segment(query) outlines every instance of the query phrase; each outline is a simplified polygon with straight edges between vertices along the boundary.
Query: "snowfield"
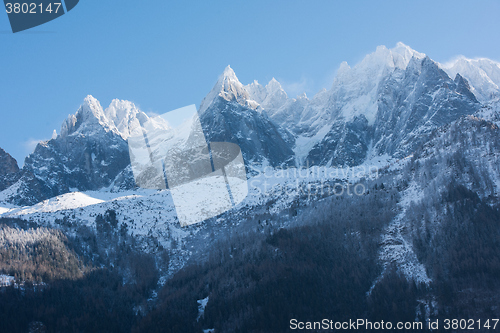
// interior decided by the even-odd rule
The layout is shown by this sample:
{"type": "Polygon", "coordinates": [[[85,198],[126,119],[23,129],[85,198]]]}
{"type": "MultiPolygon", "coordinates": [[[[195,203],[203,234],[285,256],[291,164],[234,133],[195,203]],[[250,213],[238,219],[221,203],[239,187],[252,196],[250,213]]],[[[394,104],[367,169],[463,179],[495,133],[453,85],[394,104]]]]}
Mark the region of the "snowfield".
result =
{"type": "MultiPolygon", "coordinates": [[[[175,206],[170,190],[154,190],[138,189],[133,191],[111,192],[106,190],[98,191],[73,192],[60,195],[31,206],[21,207],[2,205],[0,212],[0,217],[20,218],[46,226],[56,227],[59,222],[70,219],[84,225],[95,228],[95,216],[105,214],[108,209],[116,210],[118,221],[126,225],[130,234],[137,236],[156,236],[164,247],[170,248],[172,239],[180,241],[190,233],[196,233],[203,224],[187,229],[180,226],[175,206]]],[[[262,206],[272,201],[269,210],[273,213],[278,213],[287,208],[300,196],[317,196],[328,181],[340,184],[354,184],[363,179],[375,179],[378,175],[378,170],[394,161],[386,156],[377,156],[363,165],[351,168],[339,168],[313,167],[306,169],[293,168],[287,169],[275,169],[268,167],[261,169],[259,174],[247,180],[248,194],[241,203],[232,208],[228,212],[238,215],[238,211],[243,207],[249,208],[262,206]]],[[[203,188],[204,192],[221,192],[216,184],[206,183],[203,188]]],[[[215,195],[210,199],[213,204],[218,202],[220,195],[215,195]]]]}

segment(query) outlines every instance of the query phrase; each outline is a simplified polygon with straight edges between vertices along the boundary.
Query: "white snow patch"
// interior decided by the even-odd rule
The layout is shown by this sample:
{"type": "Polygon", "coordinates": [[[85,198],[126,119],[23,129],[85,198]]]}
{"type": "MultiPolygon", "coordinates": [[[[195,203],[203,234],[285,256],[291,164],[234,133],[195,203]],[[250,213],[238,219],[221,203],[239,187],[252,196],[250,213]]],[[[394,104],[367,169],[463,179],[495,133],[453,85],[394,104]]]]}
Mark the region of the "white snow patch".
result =
{"type": "Polygon", "coordinates": [[[15,280],[15,276],[3,275],[4,274],[0,275],[0,287],[4,287],[9,286],[13,284],[15,280]]]}
{"type": "Polygon", "coordinates": [[[206,298],[199,300],[197,300],[198,306],[198,311],[197,322],[200,318],[204,317],[204,314],[206,306],[207,305],[209,300],[209,296],[206,297],[206,298]]]}
{"type": "Polygon", "coordinates": [[[103,202],[103,200],[98,199],[84,193],[80,192],[73,192],[64,194],[41,202],[33,206],[25,207],[12,210],[9,215],[12,216],[16,216],[37,213],[57,212],[57,211],[74,209],[93,205],[98,204],[103,202]]]}
{"type": "Polygon", "coordinates": [[[303,162],[307,157],[309,153],[316,143],[320,142],[326,135],[332,126],[327,124],[320,129],[314,136],[310,137],[305,136],[301,135],[297,137],[293,150],[295,154],[298,165],[302,165],[303,162]]]}
{"type": "Polygon", "coordinates": [[[0,207],[0,215],[1,215],[8,212],[12,210],[12,208],[2,207],[0,207]]]}
{"type": "Polygon", "coordinates": [[[405,230],[406,226],[403,219],[407,209],[412,202],[418,203],[423,197],[423,192],[416,183],[411,183],[409,187],[404,191],[402,201],[399,203],[401,211],[394,219],[386,229],[382,237],[382,248],[379,254],[379,260],[382,262],[384,269],[380,276],[374,282],[368,293],[370,293],[378,282],[383,278],[387,268],[391,263],[395,264],[397,268],[408,280],[412,280],[419,283],[429,284],[432,280],[427,275],[425,266],[419,262],[417,257],[413,249],[413,244],[405,239],[405,230]]]}

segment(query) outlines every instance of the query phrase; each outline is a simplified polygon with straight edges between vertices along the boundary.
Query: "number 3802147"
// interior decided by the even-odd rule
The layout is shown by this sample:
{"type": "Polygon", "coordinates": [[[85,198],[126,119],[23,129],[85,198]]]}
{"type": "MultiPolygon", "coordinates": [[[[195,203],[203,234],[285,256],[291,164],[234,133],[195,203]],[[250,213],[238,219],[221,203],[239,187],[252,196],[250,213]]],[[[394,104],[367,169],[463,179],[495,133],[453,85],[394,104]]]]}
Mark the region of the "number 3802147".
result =
{"type": "Polygon", "coordinates": [[[49,3],[48,5],[33,3],[28,3],[26,2],[22,3],[5,3],[7,15],[12,13],[17,14],[35,14],[48,13],[53,14],[51,13],[57,14],[61,8],[62,3],[49,3]]]}

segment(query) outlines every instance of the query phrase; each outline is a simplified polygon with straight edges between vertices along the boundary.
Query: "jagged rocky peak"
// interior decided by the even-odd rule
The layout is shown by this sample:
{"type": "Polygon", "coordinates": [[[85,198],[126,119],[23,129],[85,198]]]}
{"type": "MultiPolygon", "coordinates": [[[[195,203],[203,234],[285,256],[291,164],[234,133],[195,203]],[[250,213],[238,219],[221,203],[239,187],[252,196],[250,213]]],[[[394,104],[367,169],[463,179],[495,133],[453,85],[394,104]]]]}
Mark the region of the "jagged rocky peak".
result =
{"type": "Polygon", "coordinates": [[[245,90],[243,85],[238,79],[235,73],[232,68],[228,65],[225,69],[219,80],[217,85],[221,87],[219,95],[226,100],[229,101],[235,100],[239,102],[248,100],[249,98],[248,92],[245,90]]]}
{"type": "Polygon", "coordinates": [[[341,107],[337,114],[341,114],[346,121],[350,121],[357,117],[364,116],[368,120],[370,125],[374,123],[378,109],[377,102],[380,84],[394,73],[402,74],[412,62],[417,62],[425,58],[425,54],[417,52],[406,45],[400,42],[394,48],[389,49],[385,46],[378,46],[374,52],[364,57],[364,59],[353,67],[350,67],[347,62],[342,62],[338,70],[329,93],[331,98],[323,98],[324,102],[334,101],[341,107]]]}
{"type": "Polygon", "coordinates": [[[67,119],[63,123],[61,127],[61,136],[64,137],[69,135],[87,130],[89,131],[93,131],[100,128],[110,129],[111,125],[106,117],[103,109],[99,101],[89,94],[84,100],[83,103],[74,115],[69,115],[67,119]]]}
{"type": "Polygon", "coordinates": [[[108,107],[104,112],[106,117],[111,120],[116,124],[120,124],[129,119],[135,118],[142,113],[136,106],[133,102],[124,100],[117,99],[113,99],[111,103],[108,107]]]}
{"type": "Polygon", "coordinates": [[[470,88],[470,86],[467,80],[462,77],[459,73],[457,73],[454,79],[454,83],[455,82],[458,84],[464,84],[469,90],[470,88]]]}
{"type": "Polygon", "coordinates": [[[426,56],[426,57],[422,59],[412,58],[408,66],[406,75],[417,75],[422,76],[418,79],[426,85],[430,86],[430,90],[436,90],[443,88],[451,89],[459,93],[467,95],[467,96],[472,102],[477,103],[477,99],[471,92],[471,88],[468,82],[464,77],[457,73],[455,76],[451,77],[441,68],[440,68],[438,63],[426,56]]]}
{"type": "Polygon", "coordinates": [[[375,81],[388,72],[392,71],[396,68],[405,70],[412,58],[418,59],[422,59],[426,57],[426,55],[416,51],[401,42],[398,42],[395,48],[389,49],[383,45],[377,47],[375,52],[372,53],[365,56],[363,60],[352,68],[345,61],[341,63],[334,81],[333,87],[340,84],[343,84],[361,80],[368,81],[375,81]]]}
{"type": "Polygon", "coordinates": [[[242,83],[238,79],[232,68],[228,65],[220,76],[217,82],[207,96],[203,100],[200,106],[200,113],[202,113],[212,105],[219,97],[227,101],[235,101],[242,105],[248,106],[255,108],[258,106],[256,102],[250,100],[249,95],[242,83]]]}
{"type": "MultiPolygon", "coordinates": [[[[122,101],[115,101],[105,112],[98,100],[89,95],[85,98],[83,103],[75,114],[70,116],[62,123],[60,135],[54,135],[51,140],[41,142],[36,146],[35,151],[26,158],[22,176],[20,180],[20,195],[14,195],[8,200],[17,204],[32,204],[51,197],[69,192],[70,189],[87,190],[98,190],[104,188],[133,188],[132,177],[127,168],[130,163],[127,142],[114,124],[115,120],[121,125],[120,120],[134,122],[139,111],[130,102],[122,101]]],[[[128,122],[121,128],[129,133],[130,128],[128,122]]]]}
{"type": "Polygon", "coordinates": [[[287,96],[282,87],[280,83],[273,77],[266,86],[265,88],[268,95],[273,95],[277,94],[287,96]]]}
{"type": "Polygon", "coordinates": [[[229,102],[234,101],[244,106],[254,109],[262,108],[265,109],[276,109],[284,105],[288,98],[280,83],[274,78],[264,87],[256,81],[244,86],[238,79],[235,73],[231,67],[227,66],[210,92],[203,100],[200,107],[200,113],[202,113],[210,107],[219,97],[229,102]]]}
{"type": "Polygon", "coordinates": [[[283,89],[280,83],[273,77],[270,81],[266,86],[266,90],[267,94],[266,98],[262,104],[264,108],[272,108],[276,109],[280,107],[285,104],[288,98],[287,94],[283,89]]]}
{"type": "Polygon", "coordinates": [[[142,134],[142,130],[146,125],[147,123],[155,128],[161,128],[165,129],[168,128],[168,124],[160,117],[151,118],[137,107],[133,102],[125,100],[114,99],[104,112],[109,123],[113,125],[119,133],[123,139],[127,139],[131,136],[142,134]]]}
{"type": "MultiPolygon", "coordinates": [[[[408,64],[405,73],[405,81],[411,76],[417,77],[421,76],[420,81],[430,79],[435,80],[439,79],[444,80],[452,80],[443,70],[439,68],[438,64],[428,57],[427,56],[422,59],[417,58],[413,57],[408,64]]],[[[428,84],[437,83],[433,81],[434,82],[424,82],[428,84]]]]}
{"type": "Polygon", "coordinates": [[[457,92],[466,95],[472,100],[478,101],[479,102],[474,93],[473,94],[473,89],[469,83],[467,79],[466,79],[458,73],[457,73],[455,77],[454,81],[457,85],[457,92]]]}
{"type": "Polygon", "coordinates": [[[420,53],[408,46],[401,42],[398,42],[395,47],[389,50],[393,60],[394,66],[403,69],[407,66],[409,62],[412,58],[421,59],[425,58],[427,56],[423,53],[420,53]]]}
{"type": "Polygon", "coordinates": [[[262,85],[256,80],[253,81],[253,82],[249,84],[244,87],[247,91],[249,93],[249,97],[259,103],[262,103],[266,97],[267,96],[267,92],[266,87],[262,85]]]}
{"type": "Polygon", "coordinates": [[[419,145],[428,139],[433,130],[456,120],[462,116],[474,113],[478,109],[479,105],[476,99],[469,89],[467,82],[460,75],[453,80],[443,70],[439,68],[438,64],[426,56],[422,58],[412,57],[402,75],[392,75],[384,84],[379,91],[377,107],[377,116],[374,125],[373,147],[372,151],[382,154],[386,153],[395,157],[403,157],[409,154],[419,145]]]}
{"type": "Polygon", "coordinates": [[[9,154],[1,148],[0,149],[0,177],[19,172],[19,169],[17,161],[9,154]]]}
{"type": "Polygon", "coordinates": [[[347,62],[345,61],[343,61],[340,65],[337,71],[336,77],[341,77],[347,73],[351,68],[347,62]]]}
{"type": "MultiPolygon", "coordinates": [[[[299,145],[294,150],[317,164],[344,164],[355,165],[361,163],[370,154],[385,154],[401,157],[409,153],[418,145],[425,141],[434,129],[457,119],[463,115],[474,113],[478,107],[476,99],[469,89],[467,82],[460,76],[453,80],[432,60],[424,54],[415,51],[401,42],[394,49],[388,49],[384,46],[379,46],[376,51],[368,55],[358,64],[351,68],[346,62],[341,64],[331,90],[314,99],[302,109],[300,119],[305,126],[297,127],[296,134],[313,139],[309,141],[298,140],[299,145]],[[329,132],[323,128],[325,124],[330,126],[329,132]],[[308,155],[304,153],[310,148],[308,155]],[[316,140],[316,145],[310,145],[316,140]]],[[[291,118],[293,123],[297,123],[296,118],[291,118]]]]}
{"type": "Polygon", "coordinates": [[[455,59],[445,64],[440,64],[440,66],[450,77],[454,77],[459,74],[466,79],[470,85],[472,91],[478,100],[483,103],[496,98],[500,97],[500,63],[485,58],[471,59],[462,56],[460,56],[455,59]]]}
{"type": "Polygon", "coordinates": [[[98,100],[89,94],[74,116],[70,114],[67,119],[62,123],[60,136],[63,137],[77,133],[82,133],[86,134],[106,132],[111,131],[119,135],[125,140],[132,136],[141,134],[143,129],[146,125],[153,128],[158,128],[165,129],[170,127],[162,117],[150,117],[136,106],[133,102],[125,100],[114,99],[108,107],[104,111],[98,100]]]}
{"type": "Polygon", "coordinates": [[[206,140],[210,142],[231,142],[239,145],[243,154],[244,159],[250,168],[269,164],[273,166],[290,165],[293,161],[293,153],[291,149],[293,138],[289,132],[275,123],[262,111],[259,103],[253,99],[260,93],[265,101],[267,94],[267,89],[276,89],[277,85],[273,83],[263,88],[257,81],[245,87],[238,80],[232,69],[228,66],[224,71],[211,91],[204,99],[201,104],[199,113],[206,140]]]}
{"type": "Polygon", "coordinates": [[[259,84],[256,80],[252,83],[246,86],[245,87],[249,94],[250,99],[256,101],[263,109],[268,110],[275,110],[279,108],[285,104],[288,99],[288,97],[286,93],[283,89],[280,83],[273,77],[265,87],[259,84]]]}

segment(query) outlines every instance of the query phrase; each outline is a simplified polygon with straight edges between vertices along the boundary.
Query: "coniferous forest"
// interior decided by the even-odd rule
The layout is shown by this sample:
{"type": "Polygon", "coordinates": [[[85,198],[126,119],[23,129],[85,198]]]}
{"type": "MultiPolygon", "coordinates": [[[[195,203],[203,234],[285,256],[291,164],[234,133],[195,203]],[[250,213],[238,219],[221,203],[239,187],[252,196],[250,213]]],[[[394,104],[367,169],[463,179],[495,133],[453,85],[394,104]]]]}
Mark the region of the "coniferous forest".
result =
{"type": "MultiPolygon", "coordinates": [[[[407,235],[432,282],[428,284],[408,280],[395,264],[384,265],[378,260],[383,232],[395,217],[401,192],[409,184],[399,181],[392,184],[384,176],[371,183],[366,195],[349,198],[331,196],[293,208],[286,228],[279,227],[284,218],[265,213],[251,216],[256,229],[239,234],[235,233],[210,245],[210,250],[198,260],[189,263],[162,284],[158,284],[159,271],[168,267],[170,258],[167,250],[159,248],[154,254],[146,254],[118,221],[113,210],[96,217],[96,230],[80,225],[76,233],[66,235],[64,230],[40,227],[18,219],[4,219],[0,220],[1,272],[17,278],[11,286],[2,287],[0,294],[0,331],[7,332],[198,332],[212,327],[217,332],[289,332],[291,318],[301,321],[320,321],[325,318],[340,321],[361,318],[373,321],[409,322],[451,318],[486,319],[498,317],[500,258],[500,211],[463,186],[451,182],[438,198],[433,197],[409,208],[407,235]],[[434,227],[428,213],[434,209],[438,212],[439,224],[434,227]],[[208,303],[201,313],[198,301],[208,297],[208,303]]],[[[57,222],[69,229],[76,229],[71,220],[57,222]]]]}

